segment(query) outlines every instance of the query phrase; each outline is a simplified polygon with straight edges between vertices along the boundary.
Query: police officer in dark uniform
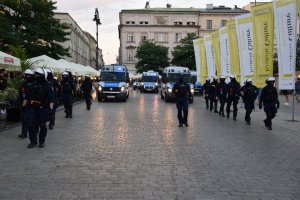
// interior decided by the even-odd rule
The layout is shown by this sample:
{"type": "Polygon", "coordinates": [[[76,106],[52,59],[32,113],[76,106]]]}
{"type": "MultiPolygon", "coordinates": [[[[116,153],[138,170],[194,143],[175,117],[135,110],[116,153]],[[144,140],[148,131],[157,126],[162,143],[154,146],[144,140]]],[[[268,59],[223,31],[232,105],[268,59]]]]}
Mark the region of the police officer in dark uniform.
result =
{"type": "Polygon", "coordinates": [[[211,82],[209,90],[210,104],[210,111],[214,110],[215,113],[218,113],[217,106],[218,108],[218,102],[216,94],[216,88],[218,84],[218,77],[214,77],[212,82],[211,82]]]}
{"type": "Polygon", "coordinates": [[[1,69],[0,70],[0,90],[5,90],[7,87],[7,78],[5,76],[5,69],[3,68],[1,69]]]}
{"type": "Polygon", "coordinates": [[[277,110],[278,108],[279,110],[280,103],[279,101],[276,87],[274,87],[275,79],[274,77],[269,77],[266,81],[267,84],[262,90],[259,103],[259,107],[261,110],[263,105],[264,106],[264,110],[266,114],[266,118],[264,121],[266,127],[270,130],[272,130],[272,119],[276,116],[277,110]]]}
{"type": "Polygon", "coordinates": [[[191,95],[191,90],[190,86],[186,83],[185,83],[182,74],[179,78],[177,83],[175,83],[173,88],[172,92],[175,93],[176,99],[176,106],[178,111],[178,115],[177,116],[179,121],[179,125],[177,126],[181,127],[184,123],[185,126],[188,126],[188,121],[187,123],[188,115],[189,97],[191,95]]]}
{"type": "Polygon", "coordinates": [[[226,107],[227,117],[228,119],[230,116],[230,108],[232,104],[233,106],[233,120],[236,120],[238,108],[237,107],[239,99],[240,84],[237,82],[236,77],[235,75],[230,75],[230,79],[231,81],[227,84],[228,88],[227,109],[226,107]]]}
{"type": "Polygon", "coordinates": [[[210,82],[210,78],[206,78],[206,81],[203,85],[204,94],[205,98],[204,96],[206,104],[206,109],[209,109],[209,101],[210,97],[209,94],[210,82]]]}
{"type": "Polygon", "coordinates": [[[245,120],[248,125],[251,125],[251,118],[250,116],[254,108],[255,108],[254,104],[256,97],[257,99],[258,92],[258,88],[254,85],[252,83],[252,79],[248,78],[250,79],[247,79],[245,84],[240,90],[240,95],[242,96],[245,106],[246,113],[245,116],[245,120]]]}
{"type": "Polygon", "coordinates": [[[72,114],[73,98],[73,94],[75,94],[75,88],[74,84],[72,80],[70,80],[68,72],[63,72],[62,75],[62,80],[60,84],[61,86],[61,95],[62,101],[64,105],[66,115],[65,118],[72,118],[72,114]]]}
{"type": "Polygon", "coordinates": [[[26,116],[25,116],[28,128],[29,134],[30,144],[26,147],[31,148],[37,146],[39,140],[39,147],[42,148],[45,146],[45,140],[47,133],[47,129],[46,124],[48,117],[49,109],[53,109],[53,96],[54,94],[52,89],[49,85],[46,79],[47,73],[44,69],[38,67],[35,71],[35,80],[32,87],[25,93],[25,98],[23,104],[26,108],[26,116]],[[37,130],[40,129],[39,136],[37,141],[37,130]]]}
{"type": "Polygon", "coordinates": [[[216,90],[217,99],[219,100],[220,106],[219,115],[222,115],[220,116],[225,117],[224,111],[224,107],[227,100],[227,91],[228,93],[227,83],[225,81],[225,76],[221,75],[223,76],[220,76],[220,83],[217,85],[216,90]]]}
{"type": "MultiPolygon", "coordinates": [[[[30,90],[30,88],[32,88],[34,80],[34,72],[30,69],[26,69],[24,73],[24,82],[22,84],[20,94],[20,101],[22,105],[23,103],[23,102],[25,98],[26,92],[30,90]]],[[[25,118],[25,111],[23,108],[22,117],[22,129],[21,134],[18,135],[19,138],[27,138],[27,132],[28,130],[25,118]]]]}
{"type": "Polygon", "coordinates": [[[90,110],[92,102],[91,101],[92,98],[91,95],[93,84],[91,79],[89,75],[85,75],[85,79],[82,84],[81,87],[81,89],[83,92],[86,103],[87,108],[85,109],[90,110]]]}
{"type": "Polygon", "coordinates": [[[47,68],[49,69],[46,69],[47,73],[47,78],[49,85],[49,86],[53,88],[54,95],[54,99],[53,101],[54,105],[53,108],[49,114],[49,124],[48,126],[50,130],[53,129],[53,128],[55,124],[55,117],[56,111],[58,104],[58,100],[60,97],[60,84],[54,77],[54,73],[52,69],[51,68],[47,68]]]}

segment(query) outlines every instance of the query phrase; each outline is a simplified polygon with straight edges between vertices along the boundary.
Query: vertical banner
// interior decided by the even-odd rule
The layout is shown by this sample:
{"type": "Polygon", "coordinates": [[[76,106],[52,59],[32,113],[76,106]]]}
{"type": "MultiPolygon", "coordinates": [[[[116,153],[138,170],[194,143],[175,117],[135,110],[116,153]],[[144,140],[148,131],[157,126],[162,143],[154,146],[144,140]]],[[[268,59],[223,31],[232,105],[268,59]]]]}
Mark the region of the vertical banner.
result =
{"type": "Polygon", "coordinates": [[[210,35],[205,35],[207,36],[204,36],[205,47],[206,53],[207,63],[208,75],[209,77],[213,77],[216,76],[216,67],[214,51],[212,41],[212,39],[210,35]]]}
{"type": "Polygon", "coordinates": [[[300,0],[297,0],[298,10],[298,15],[300,19],[300,0]]]}
{"type": "Polygon", "coordinates": [[[212,41],[213,49],[215,57],[216,70],[217,76],[218,76],[222,75],[221,68],[221,59],[220,44],[219,31],[215,31],[211,33],[210,33],[212,41]]]}
{"type": "Polygon", "coordinates": [[[229,76],[231,73],[231,65],[230,54],[229,41],[227,28],[226,26],[219,29],[220,44],[221,56],[221,74],[225,76],[229,76]]]}
{"type": "Polygon", "coordinates": [[[237,77],[237,81],[240,82],[241,82],[240,62],[239,56],[238,43],[236,27],[235,21],[234,20],[232,21],[227,22],[226,26],[228,33],[229,44],[230,54],[231,72],[231,73],[236,75],[237,77]]]}
{"type": "Polygon", "coordinates": [[[194,52],[195,56],[196,68],[197,76],[197,80],[195,81],[199,82],[200,80],[200,76],[201,72],[200,67],[201,69],[200,56],[200,52],[199,39],[195,39],[194,41],[193,39],[194,52]]]}
{"type": "Polygon", "coordinates": [[[200,38],[199,40],[199,44],[200,48],[199,47],[200,53],[200,67],[201,65],[200,72],[201,70],[200,75],[200,81],[202,84],[205,83],[206,78],[208,77],[207,64],[206,52],[204,38],[200,38]]]}
{"type": "Polygon", "coordinates": [[[240,59],[241,79],[242,82],[249,78],[254,79],[255,64],[254,59],[254,48],[253,33],[253,29],[252,16],[249,12],[249,14],[245,14],[240,16],[235,17],[237,34],[238,38],[239,54],[240,59]]]}
{"type": "Polygon", "coordinates": [[[274,43],[274,23],[273,2],[268,2],[270,3],[263,4],[256,6],[252,7],[252,12],[254,27],[254,35],[255,57],[255,81],[257,88],[261,88],[265,86],[265,81],[267,77],[273,76],[273,69],[274,61],[273,63],[274,43]]]}
{"type": "Polygon", "coordinates": [[[285,90],[289,90],[294,89],[295,85],[295,76],[296,54],[296,40],[297,18],[297,7],[296,0],[274,0],[274,8],[275,22],[277,45],[278,56],[279,84],[279,89],[285,90]]]}

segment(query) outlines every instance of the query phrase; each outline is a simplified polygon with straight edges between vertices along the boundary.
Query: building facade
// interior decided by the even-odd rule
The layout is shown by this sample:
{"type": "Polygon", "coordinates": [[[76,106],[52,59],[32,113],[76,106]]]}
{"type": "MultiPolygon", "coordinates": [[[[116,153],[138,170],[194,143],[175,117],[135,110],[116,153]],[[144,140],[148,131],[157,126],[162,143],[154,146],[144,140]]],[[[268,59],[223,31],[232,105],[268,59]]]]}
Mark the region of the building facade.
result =
{"type": "Polygon", "coordinates": [[[148,39],[153,40],[158,44],[165,46],[169,48],[168,56],[172,60],[172,51],[188,33],[196,33],[199,37],[209,33],[210,32],[216,30],[234,17],[249,12],[236,7],[233,9],[222,6],[216,7],[209,3],[205,9],[191,8],[171,8],[171,4],[167,4],[166,8],[151,8],[148,2],[144,9],[122,10],[119,14],[120,23],[119,26],[119,35],[120,45],[118,58],[120,63],[126,65],[131,71],[135,71],[135,66],[137,59],[135,58],[136,50],[142,41],[148,39]]]}
{"type": "MultiPolygon", "coordinates": [[[[54,18],[58,19],[62,23],[68,24],[70,34],[67,41],[60,44],[66,48],[69,48],[69,51],[70,57],[65,56],[64,59],[68,61],[78,63],[86,66],[90,66],[94,68],[96,68],[96,41],[94,37],[90,34],[82,30],[80,27],[71,16],[67,13],[55,13],[54,18]]],[[[104,64],[102,53],[102,49],[99,49],[99,58],[98,63],[99,61],[99,67],[103,66],[104,64]]]]}

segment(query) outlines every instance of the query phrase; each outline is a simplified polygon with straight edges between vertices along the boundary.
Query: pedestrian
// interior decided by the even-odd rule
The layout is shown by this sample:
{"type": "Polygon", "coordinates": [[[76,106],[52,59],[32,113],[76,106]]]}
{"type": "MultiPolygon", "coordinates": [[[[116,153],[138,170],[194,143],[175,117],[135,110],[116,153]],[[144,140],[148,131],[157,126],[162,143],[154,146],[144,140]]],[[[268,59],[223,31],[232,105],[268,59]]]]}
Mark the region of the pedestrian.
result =
{"type": "Polygon", "coordinates": [[[220,104],[219,115],[222,115],[220,116],[225,117],[224,111],[224,107],[227,100],[228,87],[226,82],[225,81],[226,77],[222,75],[220,77],[220,82],[216,87],[216,94],[217,100],[218,100],[220,104]]]}
{"type": "Polygon", "coordinates": [[[231,117],[230,116],[231,109],[231,105],[233,105],[233,120],[236,120],[238,108],[237,107],[239,100],[239,95],[240,87],[241,87],[239,83],[238,83],[236,79],[236,75],[232,75],[234,74],[230,75],[230,82],[228,84],[228,93],[227,106],[226,110],[227,114],[227,118],[231,117]]]}
{"type": "Polygon", "coordinates": [[[26,112],[25,117],[28,129],[30,142],[27,147],[30,148],[36,147],[39,140],[39,147],[42,148],[45,146],[45,140],[47,133],[47,129],[46,124],[48,117],[49,109],[53,109],[53,96],[54,94],[52,89],[49,85],[46,79],[47,73],[44,69],[38,67],[35,71],[35,81],[33,82],[33,86],[28,89],[25,93],[25,97],[22,105],[26,108],[25,114],[26,112]],[[37,130],[40,130],[39,135],[37,130]]]}
{"type": "Polygon", "coordinates": [[[47,73],[47,80],[50,87],[52,87],[54,93],[54,97],[53,101],[54,105],[53,108],[49,114],[49,124],[48,126],[51,131],[55,125],[55,118],[56,110],[58,106],[58,100],[60,97],[60,84],[54,77],[54,72],[51,68],[47,68],[49,69],[46,69],[47,73]]]}
{"type": "Polygon", "coordinates": [[[299,75],[295,84],[295,93],[297,102],[300,103],[300,75],[299,75]]]}
{"type": "Polygon", "coordinates": [[[292,92],[291,90],[281,90],[281,94],[285,96],[285,101],[284,105],[288,105],[286,106],[290,105],[289,101],[289,97],[292,92]]]}
{"type": "Polygon", "coordinates": [[[270,130],[272,130],[272,119],[275,118],[277,111],[278,108],[279,110],[280,103],[279,101],[276,87],[274,87],[275,79],[274,77],[269,77],[268,79],[267,77],[266,84],[267,84],[262,90],[261,97],[259,103],[259,107],[261,110],[263,106],[266,114],[266,118],[264,121],[266,127],[270,130]]]}
{"type": "Polygon", "coordinates": [[[72,118],[72,112],[73,100],[73,96],[75,93],[75,88],[74,84],[72,80],[70,80],[68,72],[63,72],[62,75],[62,81],[60,82],[61,88],[61,95],[62,101],[64,105],[66,115],[65,118],[72,118]]]}
{"type": "Polygon", "coordinates": [[[91,79],[89,75],[85,75],[85,78],[82,84],[81,85],[81,89],[83,92],[86,103],[87,108],[85,109],[90,110],[92,102],[91,103],[92,98],[91,94],[93,86],[92,80],[91,79]]]}
{"type": "Polygon", "coordinates": [[[182,74],[174,85],[172,92],[175,93],[176,99],[176,105],[178,113],[177,118],[178,116],[179,124],[178,126],[180,127],[184,124],[186,126],[188,126],[188,121],[187,123],[188,117],[188,112],[189,100],[189,96],[192,95],[190,86],[186,83],[185,83],[182,74]]]}
{"type": "Polygon", "coordinates": [[[210,82],[210,78],[206,78],[206,81],[203,85],[204,97],[205,95],[204,99],[205,98],[206,105],[206,109],[209,109],[209,98],[210,100],[209,94],[210,82]]]}
{"type": "Polygon", "coordinates": [[[215,113],[218,113],[217,106],[218,108],[218,102],[216,94],[216,88],[218,84],[218,77],[213,77],[213,81],[211,82],[209,90],[210,104],[210,111],[214,110],[215,113]]]}
{"type": "Polygon", "coordinates": [[[254,103],[256,98],[257,98],[258,93],[258,89],[252,82],[252,78],[251,80],[250,78],[246,80],[245,85],[241,87],[240,91],[240,95],[242,96],[244,102],[244,106],[246,111],[245,116],[245,120],[248,125],[251,125],[251,118],[250,116],[252,112],[255,107],[254,103]]]}
{"type": "MultiPolygon", "coordinates": [[[[22,84],[21,89],[19,94],[20,94],[19,98],[20,98],[21,105],[22,105],[25,98],[26,92],[30,90],[30,88],[32,88],[34,80],[34,72],[30,69],[26,69],[24,73],[23,79],[24,77],[24,81],[22,84]]],[[[18,135],[18,137],[23,139],[26,138],[27,138],[28,133],[27,135],[28,130],[27,125],[25,118],[25,109],[22,109],[22,123],[21,134],[18,135]]]]}

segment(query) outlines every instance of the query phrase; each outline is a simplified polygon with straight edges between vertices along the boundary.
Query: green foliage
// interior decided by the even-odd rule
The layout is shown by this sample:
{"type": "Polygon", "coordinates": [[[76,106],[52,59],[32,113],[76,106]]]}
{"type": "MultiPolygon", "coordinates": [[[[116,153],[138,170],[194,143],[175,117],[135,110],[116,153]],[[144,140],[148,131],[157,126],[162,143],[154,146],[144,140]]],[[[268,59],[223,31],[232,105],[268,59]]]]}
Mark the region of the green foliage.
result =
{"type": "Polygon", "coordinates": [[[159,72],[165,67],[169,65],[168,59],[169,61],[168,54],[168,48],[161,45],[157,45],[153,40],[146,40],[140,44],[137,49],[136,56],[138,60],[135,67],[136,67],[138,73],[141,73],[146,71],[151,70],[159,72]]]}
{"type": "Polygon", "coordinates": [[[35,57],[44,54],[58,60],[60,57],[65,55],[69,56],[68,49],[61,46],[58,42],[62,42],[67,41],[67,36],[71,33],[67,32],[68,26],[65,24],[60,24],[58,20],[53,17],[54,15],[55,6],[56,2],[52,1],[38,0],[2,0],[0,6],[0,51],[8,52],[10,46],[19,46],[26,49],[29,57],[35,57]]]}
{"type": "Polygon", "coordinates": [[[20,47],[15,46],[11,45],[13,46],[10,46],[10,50],[12,51],[13,56],[14,56],[20,59],[21,63],[21,71],[23,72],[27,69],[29,69],[32,65],[32,64],[28,59],[27,53],[25,49],[20,47]]]}
{"type": "Polygon", "coordinates": [[[173,58],[171,62],[173,65],[187,67],[191,70],[196,70],[195,55],[194,53],[193,40],[197,38],[197,37],[196,33],[188,33],[187,36],[180,41],[180,44],[175,47],[173,53],[172,51],[173,58]]]}

